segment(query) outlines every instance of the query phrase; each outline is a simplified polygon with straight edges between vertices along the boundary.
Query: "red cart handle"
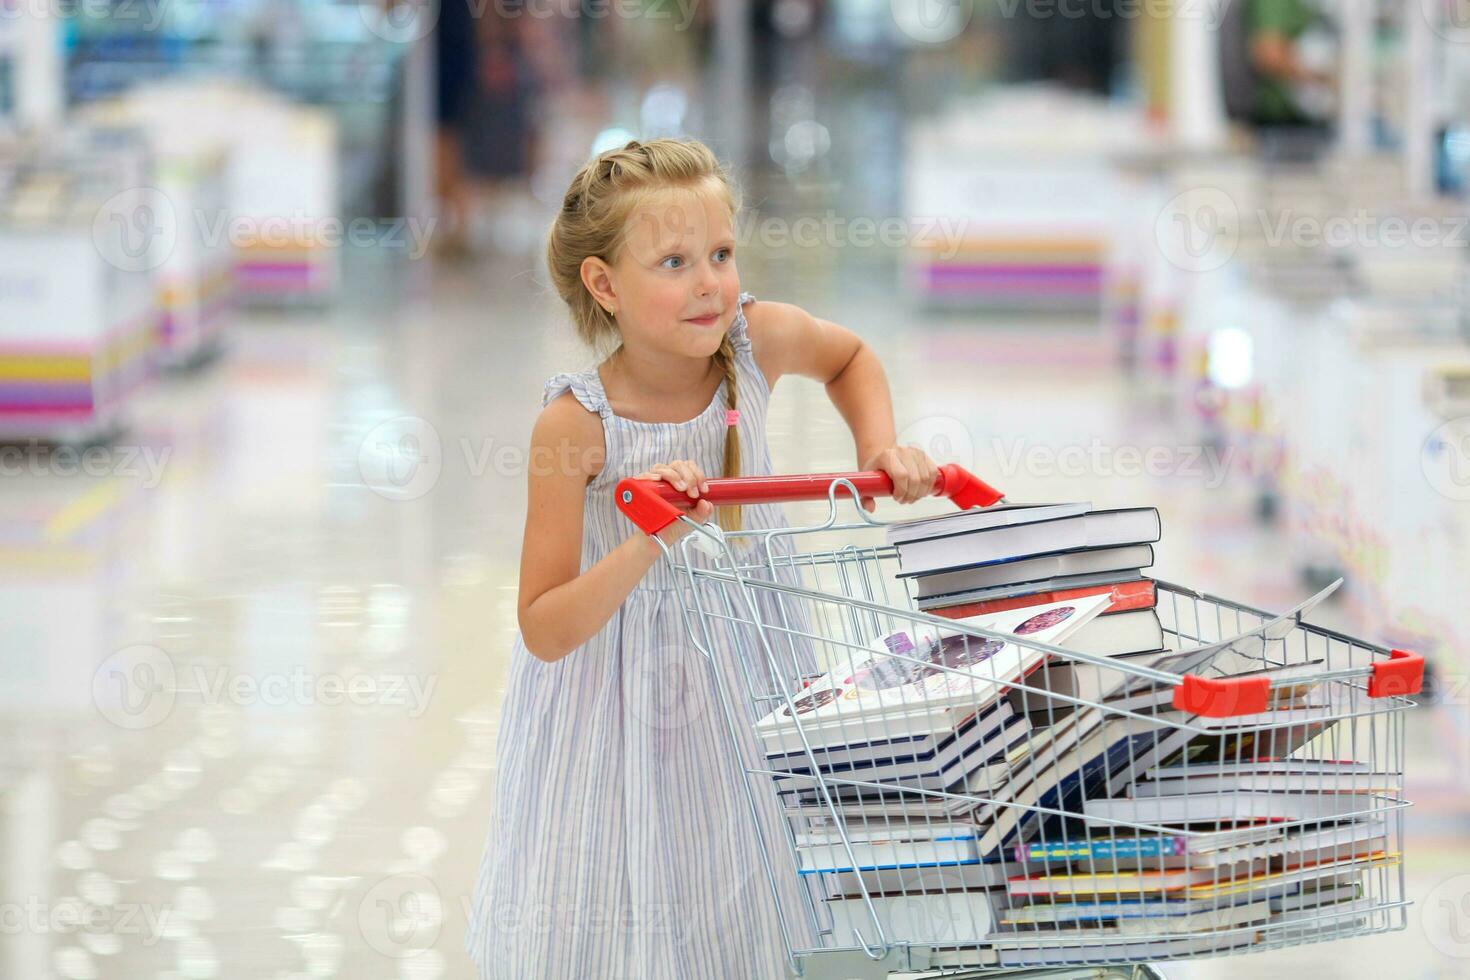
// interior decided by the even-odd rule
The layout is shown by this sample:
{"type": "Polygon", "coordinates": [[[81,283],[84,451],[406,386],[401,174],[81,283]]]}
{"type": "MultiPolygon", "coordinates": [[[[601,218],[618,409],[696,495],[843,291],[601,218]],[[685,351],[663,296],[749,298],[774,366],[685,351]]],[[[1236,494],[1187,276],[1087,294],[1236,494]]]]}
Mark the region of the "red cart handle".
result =
{"type": "MultiPolygon", "coordinates": [[[[1213,718],[1224,718],[1263,713],[1269,709],[1270,681],[1265,677],[1209,678],[1185,674],[1173,692],[1172,707],[1196,715],[1213,718]]],[[[1386,659],[1371,664],[1367,692],[1368,696],[1375,699],[1416,694],[1422,690],[1424,666],[1423,656],[1395,648],[1386,659]]]]}
{"type": "MultiPolygon", "coordinates": [[[[835,481],[849,481],[862,497],[892,496],[893,480],[881,470],[851,473],[741,477],[710,479],[702,498],[718,506],[826,499],[835,481]]],[[[696,503],[687,493],[662,480],[644,480],[626,477],[616,485],[616,501],[618,508],[646,533],[653,534],[670,524],[696,503]]],[[[989,506],[1004,498],[1002,493],[956,464],[946,464],[940,467],[933,494],[946,496],[962,509],[989,506]]]]}

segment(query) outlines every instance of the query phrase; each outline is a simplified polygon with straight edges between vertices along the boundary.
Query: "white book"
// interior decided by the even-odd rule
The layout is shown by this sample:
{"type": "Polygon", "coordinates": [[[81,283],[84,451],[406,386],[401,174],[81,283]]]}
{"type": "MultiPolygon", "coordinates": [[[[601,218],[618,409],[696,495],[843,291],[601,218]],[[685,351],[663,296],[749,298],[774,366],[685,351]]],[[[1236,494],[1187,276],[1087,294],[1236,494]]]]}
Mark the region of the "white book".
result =
{"type": "Polygon", "coordinates": [[[798,847],[840,846],[844,836],[850,843],[891,843],[942,840],[960,840],[973,838],[975,829],[972,824],[935,821],[864,821],[844,820],[842,828],[831,826],[816,826],[793,834],[798,847]]]}
{"type": "Polygon", "coordinates": [[[1126,569],[1060,577],[1038,581],[1020,582],[990,588],[976,589],[949,595],[926,595],[922,578],[917,590],[916,603],[920,611],[937,611],[956,606],[995,600],[1040,595],[1057,591],[1117,585],[1137,581],[1142,577],[1138,567],[1126,569]]]}
{"type": "Polygon", "coordinates": [[[1164,779],[1181,778],[1185,776],[1220,775],[1238,774],[1244,769],[1257,773],[1287,774],[1292,773],[1315,774],[1372,774],[1374,769],[1367,763],[1350,760],[1330,760],[1283,758],[1279,759],[1260,759],[1224,762],[1206,762],[1151,768],[1144,774],[1146,779],[1164,779]]]}
{"type": "Polygon", "coordinates": [[[1212,794],[1265,792],[1330,795],[1335,794],[1396,793],[1402,777],[1387,773],[1268,773],[1238,772],[1233,774],[1204,775],[1136,781],[1129,790],[1133,798],[1176,796],[1197,793],[1212,794]]]}
{"type": "Polygon", "coordinates": [[[1068,649],[1098,656],[1110,656],[1156,650],[1165,647],[1165,634],[1155,609],[1139,609],[1104,615],[1100,615],[1079,629],[1060,644],[1068,649]]]}
{"type": "Polygon", "coordinates": [[[1088,821],[1119,821],[1130,824],[1175,825],[1197,823],[1260,821],[1301,821],[1341,819],[1387,806],[1385,802],[1359,794],[1328,796],[1285,793],[1258,793],[1239,792],[1182,796],[1086,800],[1083,811],[1088,821]]]}
{"type": "MultiPolygon", "coordinates": [[[[770,768],[791,773],[797,786],[816,789],[815,772],[840,779],[869,782],[902,782],[907,786],[928,789],[942,789],[955,783],[1026,735],[1029,730],[1029,722],[1015,714],[1008,702],[1002,701],[989,710],[963,724],[955,733],[918,743],[894,743],[886,754],[875,756],[869,746],[860,746],[857,754],[849,755],[842,747],[770,757],[770,768]]],[[[777,776],[784,787],[788,782],[777,776]]]]}
{"type": "Polygon", "coordinates": [[[1015,867],[994,863],[973,863],[942,868],[942,875],[937,875],[933,869],[899,868],[857,872],[840,872],[829,876],[833,895],[850,897],[863,895],[865,888],[868,895],[897,893],[901,894],[958,888],[967,889],[1004,889],[1008,871],[1014,872],[1015,867]]]}
{"type": "Polygon", "coordinates": [[[1269,901],[1261,901],[1221,906],[1187,915],[1152,918],[1141,917],[1118,920],[1115,925],[1099,930],[1105,935],[1138,936],[1204,933],[1235,928],[1253,923],[1261,923],[1271,919],[1272,912],[1269,901]]]}
{"type": "Polygon", "coordinates": [[[939,516],[889,524],[886,529],[888,543],[893,544],[1007,526],[1012,526],[1086,514],[1092,509],[1089,503],[1036,504],[1022,504],[1016,503],[950,513],[939,516]]]}
{"type": "Polygon", "coordinates": [[[1046,554],[1055,554],[1093,548],[1111,548],[1155,542],[1160,536],[1159,514],[1154,508],[1130,508],[1094,512],[1038,522],[924,539],[896,544],[902,576],[948,571],[1046,554]]]}
{"type": "MultiPolygon", "coordinates": [[[[838,803],[838,811],[844,819],[931,819],[948,820],[951,816],[944,804],[944,798],[930,798],[917,794],[904,794],[903,798],[896,798],[862,802],[846,801],[838,803]]],[[[785,814],[791,817],[830,821],[833,811],[824,803],[795,802],[786,804],[783,809],[785,814]]]]}
{"type": "Polygon", "coordinates": [[[1357,882],[1342,884],[1336,884],[1318,888],[1305,889],[1289,894],[1272,897],[1270,901],[1273,912],[1281,914],[1311,910],[1345,901],[1358,899],[1362,892],[1361,884],[1357,882]]]}
{"type": "Polygon", "coordinates": [[[1115,938],[1101,941],[1079,942],[1069,937],[1064,941],[1055,932],[1037,933],[994,933],[988,938],[997,948],[999,964],[1006,967],[1044,966],[1102,961],[1119,962],[1141,962],[1244,949],[1254,944],[1258,938],[1252,933],[1231,932],[1218,935],[1191,936],[1158,941],[1115,938]]]}
{"type": "Polygon", "coordinates": [[[799,873],[806,874],[954,865],[979,862],[974,831],[972,827],[952,836],[940,836],[927,840],[882,840],[806,845],[796,847],[799,873]]]}
{"type": "Polygon", "coordinates": [[[987,890],[951,890],[898,895],[871,897],[872,911],[863,897],[829,899],[824,904],[833,916],[833,943],[838,946],[857,945],[860,936],[871,941],[875,935],[874,913],[886,937],[917,945],[955,945],[983,943],[996,926],[997,910],[993,893],[987,890]]]}
{"type": "Polygon", "coordinates": [[[933,572],[916,577],[916,597],[922,600],[944,596],[948,605],[994,598],[990,591],[1026,583],[1036,583],[1034,591],[1042,591],[1045,586],[1064,587],[1058,579],[1077,586],[1097,583],[1095,576],[1115,576],[1127,572],[1127,578],[1136,579],[1140,570],[1154,565],[1154,550],[1148,543],[1114,548],[1105,548],[1031,557],[945,572],[933,572]]]}
{"type": "MultiPolygon", "coordinates": [[[[1119,671],[1109,671],[1094,664],[1078,662],[1059,663],[1054,659],[1027,677],[1026,689],[1016,688],[1010,696],[1011,703],[1020,713],[1036,713],[1035,724],[1050,724],[1077,707],[1057,696],[1080,700],[1098,690],[1097,678],[1100,671],[1116,678],[1127,677],[1119,671]]],[[[1155,648],[1133,653],[1111,655],[1119,664],[1147,664],[1168,654],[1168,650],[1155,648]]],[[[1146,702],[1146,706],[1156,706],[1171,701],[1173,691],[1172,687],[1158,691],[1146,702]]],[[[1116,706],[1114,698],[1105,703],[1111,708],[1116,706]]]]}
{"type": "MultiPolygon", "coordinates": [[[[803,737],[814,749],[955,730],[968,718],[995,705],[1009,687],[1045,660],[1047,653],[1002,638],[976,636],[921,623],[916,630],[891,633],[864,651],[850,650],[851,655],[794,697],[794,705],[782,705],[755,724],[769,755],[803,750],[803,737]]],[[[1111,602],[1105,594],[1001,612],[955,621],[960,625],[1021,638],[1030,643],[1055,644],[1099,614],[1111,602]]]]}
{"type": "MultiPolygon", "coordinates": [[[[1217,899],[1198,899],[1143,897],[1130,897],[1121,899],[1111,898],[1095,901],[1038,902],[1011,908],[1003,914],[1002,923],[1007,926],[1042,927],[1064,924],[1093,925],[1132,919],[1151,921],[1174,918],[1188,918],[1230,906],[1217,899]]],[[[1269,902],[1263,902],[1267,916],[1275,910],[1269,902]]]]}

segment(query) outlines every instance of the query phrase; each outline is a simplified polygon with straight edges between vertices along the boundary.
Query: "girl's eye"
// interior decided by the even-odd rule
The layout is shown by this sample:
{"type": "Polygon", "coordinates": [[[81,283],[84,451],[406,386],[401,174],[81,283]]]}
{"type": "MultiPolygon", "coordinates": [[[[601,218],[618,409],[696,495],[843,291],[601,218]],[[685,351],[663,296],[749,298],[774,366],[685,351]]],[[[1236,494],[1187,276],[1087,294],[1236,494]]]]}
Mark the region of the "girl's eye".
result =
{"type": "Polygon", "coordinates": [[[723,247],[715,251],[716,261],[727,261],[731,256],[732,252],[731,248],[723,247]]]}
{"type": "Polygon", "coordinates": [[[664,259],[661,264],[663,267],[672,269],[679,267],[683,260],[680,256],[669,256],[664,259]],[[675,263],[674,265],[670,265],[670,263],[675,263]]]}

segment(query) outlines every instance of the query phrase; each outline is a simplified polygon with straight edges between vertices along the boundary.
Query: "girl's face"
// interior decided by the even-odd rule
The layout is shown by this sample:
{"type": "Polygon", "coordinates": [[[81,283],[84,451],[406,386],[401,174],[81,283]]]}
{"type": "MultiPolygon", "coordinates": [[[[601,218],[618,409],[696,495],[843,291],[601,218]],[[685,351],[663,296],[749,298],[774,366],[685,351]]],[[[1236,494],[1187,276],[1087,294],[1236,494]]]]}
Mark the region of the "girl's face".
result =
{"type": "Polygon", "coordinates": [[[584,261],[583,278],[600,302],[604,289],[626,343],[632,350],[653,351],[695,358],[707,358],[717,350],[737,311],[739,282],[734,253],[735,243],[728,206],[716,190],[707,187],[698,189],[670,189],[653,193],[632,212],[615,261],[610,264],[594,257],[584,261]]]}

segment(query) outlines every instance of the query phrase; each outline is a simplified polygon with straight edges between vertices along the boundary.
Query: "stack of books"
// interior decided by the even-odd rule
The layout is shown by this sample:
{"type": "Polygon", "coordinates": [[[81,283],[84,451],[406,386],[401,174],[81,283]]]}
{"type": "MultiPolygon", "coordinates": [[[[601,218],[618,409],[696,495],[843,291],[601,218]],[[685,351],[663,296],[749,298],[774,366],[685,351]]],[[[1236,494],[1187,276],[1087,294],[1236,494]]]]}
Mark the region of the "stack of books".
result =
{"type": "Polygon", "coordinates": [[[1177,956],[1245,947],[1307,921],[1325,934],[1358,928],[1373,902],[1365,897],[1364,872],[1396,865],[1400,855],[1385,852],[1387,837],[1382,821],[1367,820],[1281,829],[1269,826],[1240,825],[1182,835],[1114,833],[1106,836],[1021,845],[1014,855],[1029,871],[1006,881],[1007,901],[990,940],[997,945],[1002,966],[1042,965],[1144,952],[1151,957],[1177,956]],[[1133,950],[1135,937],[1149,937],[1147,950],[1133,950]]]}
{"type": "Polygon", "coordinates": [[[887,539],[897,552],[901,578],[914,578],[916,604],[923,611],[978,605],[997,600],[1040,595],[1052,591],[1117,584],[1140,579],[1140,569],[1153,565],[1152,543],[1160,539],[1160,520],[1156,508],[1094,510],[1087,503],[1011,504],[889,525],[887,539]]]}
{"type": "MultiPolygon", "coordinates": [[[[1034,505],[1018,504],[891,525],[887,534],[898,555],[902,578],[913,578],[917,607],[945,618],[964,619],[1048,603],[1102,597],[1108,602],[1097,617],[1056,644],[1097,658],[1148,659],[1165,650],[1166,637],[1156,611],[1157,588],[1141,571],[1153,563],[1152,543],[1161,538],[1159,515],[1153,507],[1095,511],[1086,503],[1034,505]]],[[[1077,662],[1055,657],[1011,699],[1014,708],[1037,726],[1056,723],[1078,707],[1079,695],[1095,685],[1077,675],[1099,670],[1094,661],[1077,662]]]]}
{"type": "Polygon", "coordinates": [[[1120,798],[1085,801],[1086,832],[1018,844],[1012,856],[1026,871],[1007,880],[1008,903],[995,934],[1001,965],[1038,965],[1110,955],[1111,948],[1133,936],[1155,936],[1149,956],[1178,955],[1246,946],[1305,922],[1325,933],[1357,931],[1373,903],[1365,894],[1363,873],[1397,864],[1400,856],[1387,850],[1386,807],[1375,801],[1398,790],[1399,776],[1355,762],[1232,757],[1227,761],[1179,763],[1149,768],[1120,798]],[[1063,933],[1065,945],[1038,949],[1040,933],[1063,933]],[[1177,834],[1147,831],[1136,823],[1178,828],[1177,834]]]}
{"type": "MultiPolygon", "coordinates": [[[[844,649],[844,660],[755,725],[794,830],[799,873],[818,882],[837,933],[854,942],[856,933],[871,933],[870,901],[890,934],[923,939],[936,947],[978,945],[995,926],[995,899],[1004,897],[1004,873],[980,859],[981,829],[966,813],[949,814],[947,794],[1029,735],[1030,725],[1008,698],[1014,687],[1043,667],[1047,654],[1029,645],[914,624],[863,648],[844,649]]],[[[1045,643],[1058,642],[1083,627],[1107,605],[1106,597],[1094,596],[969,617],[964,625],[1045,643]]]]}
{"type": "Polygon", "coordinates": [[[904,576],[915,578],[921,607],[986,637],[916,621],[865,646],[842,644],[839,663],[756,724],[770,770],[792,826],[798,870],[812,884],[844,945],[871,935],[873,913],[889,935],[937,950],[944,966],[1031,966],[1104,958],[1150,959],[1250,945],[1263,927],[1363,897],[1349,879],[1397,857],[1386,853],[1383,808],[1363,807],[1364,798],[1386,789],[1387,777],[1358,766],[1293,761],[1292,754],[1328,731],[1342,716],[1321,690],[1321,663],[1279,665],[1259,658],[1334,588],[1232,637],[1188,647],[1161,627],[1154,583],[1143,576],[1161,528],[1151,508],[1095,512],[1086,503],[1005,507],[894,526],[889,530],[904,576]],[[1174,709],[1174,688],[1120,668],[1127,664],[1180,674],[1266,675],[1273,684],[1265,714],[1216,720],[1174,709]]]}
{"type": "MultiPolygon", "coordinates": [[[[923,626],[892,632],[866,648],[845,648],[837,665],[756,724],[771,769],[787,775],[777,778],[781,791],[813,799],[820,798],[819,781],[829,784],[828,792],[850,798],[880,793],[888,786],[945,791],[1026,735],[1030,724],[1007,698],[1013,688],[1042,667],[1048,655],[1029,645],[923,626]]],[[[1011,634],[1042,643],[1060,642],[1083,627],[1107,605],[1106,597],[1094,596],[966,618],[963,624],[999,634],[1011,634]]]]}

